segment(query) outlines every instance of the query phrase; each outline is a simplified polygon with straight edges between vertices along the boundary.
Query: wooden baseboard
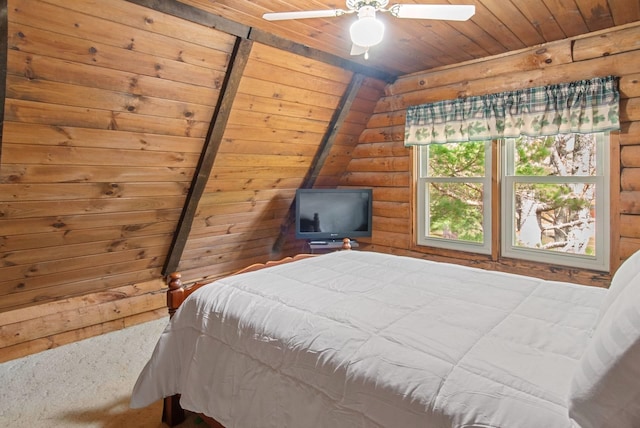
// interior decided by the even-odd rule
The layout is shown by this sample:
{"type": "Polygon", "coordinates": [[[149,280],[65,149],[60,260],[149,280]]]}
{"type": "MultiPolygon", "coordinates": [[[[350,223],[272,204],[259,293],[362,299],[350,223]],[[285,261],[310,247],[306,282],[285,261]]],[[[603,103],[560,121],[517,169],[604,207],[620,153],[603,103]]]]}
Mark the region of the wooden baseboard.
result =
{"type": "Polygon", "coordinates": [[[161,279],[148,282],[61,300],[0,313],[0,363],[19,358],[59,346],[167,316],[165,291],[166,287],[161,279]]]}

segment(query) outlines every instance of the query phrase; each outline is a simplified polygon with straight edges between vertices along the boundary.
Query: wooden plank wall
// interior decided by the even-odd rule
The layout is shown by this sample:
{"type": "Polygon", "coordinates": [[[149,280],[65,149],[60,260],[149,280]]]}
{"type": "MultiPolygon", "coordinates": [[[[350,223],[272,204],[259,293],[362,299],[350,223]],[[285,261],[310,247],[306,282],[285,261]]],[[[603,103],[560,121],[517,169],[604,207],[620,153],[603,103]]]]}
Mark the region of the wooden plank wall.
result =
{"type": "Polygon", "coordinates": [[[387,87],[386,94],[378,103],[376,109],[360,139],[341,184],[353,186],[370,186],[374,188],[374,233],[368,249],[440,260],[444,260],[519,273],[535,273],[545,277],[607,286],[608,276],[568,269],[551,269],[540,264],[514,263],[504,260],[484,260],[477,256],[453,252],[435,251],[413,245],[412,235],[413,225],[411,205],[413,197],[412,188],[413,162],[410,149],[403,147],[405,115],[408,106],[467,96],[487,94],[535,86],[586,79],[597,76],[616,75],[620,77],[621,103],[621,133],[612,136],[612,150],[615,174],[612,178],[612,221],[613,225],[612,248],[614,266],[640,248],[640,43],[640,23],[635,23],[583,37],[545,44],[539,47],[436,70],[404,76],[387,87]]]}
{"type": "Polygon", "coordinates": [[[110,2],[107,10],[101,2],[51,0],[9,0],[7,85],[0,179],[0,209],[3,219],[0,223],[0,346],[5,360],[164,315],[161,271],[219,94],[235,37],[124,2],[110,2]]]}
{"type": "MultiPolygon", "coordinates": [[[[109,8],[92,0],[8,0],[8,40],[6,100],[0,177],[0,362],[153,318],[165,316],[162,270],[218,103],[237,36],[124,1],[109,1],[109,8]]],[[[271,252],[297,188],[302,181],[354,72],[254,42],[209,180],[197,210],[180,266],[186,280],[225,275],[251,263],[282,257],[302,250],[300,242],[290,239],[278,255],[271,252]]],[[[325,186],[335,186],[350,158],[350,154],[384,90],[384,82],[366,77],[345,123],[340,129],[320,181],[325,186]]]]}

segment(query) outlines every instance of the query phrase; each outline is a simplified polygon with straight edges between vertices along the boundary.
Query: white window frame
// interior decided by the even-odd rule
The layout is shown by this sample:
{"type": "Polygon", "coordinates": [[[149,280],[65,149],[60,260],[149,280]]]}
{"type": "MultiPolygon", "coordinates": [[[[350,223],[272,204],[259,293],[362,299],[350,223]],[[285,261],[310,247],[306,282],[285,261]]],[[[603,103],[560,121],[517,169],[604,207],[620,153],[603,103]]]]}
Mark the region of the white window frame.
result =
{"type": "Polygon", "coordinates": [[[492,218],[492,206],[491,201],[492,187],[492,141],[485,141],[485,177],[428,177],[428,146],[418,146],[417,166],[418,170],[417,189],[417,237],[416,241],[418,245],[447,249],[473,252],[483,254],[491,254],[492,218]],[[429,236],[429,215],[430,211],[427,207],[429,202],[428,185],[432,182],[463,183],[468,182],[479,183],[483,184],[483,242],[479,243],[452,239],[447,239],[429,236]]]}
{"type": "Polygon", "coordinates": [[[573,267],[605,271],[609,271],[610,247],[610,176],[609,133],[596,133],[596,176],[574,176],[570,177],[550,176],[539,177],[523,176],[516,176],[513,171],[514,165],[514,139],[500,141],[500,150],[503,160],[500,174],[501,182],[501,254],[506,257],[514,258],[573,267]],[[514,220],[515,203],[514,184],[527,182],[542,183],[552,183],[583,182],[596,184],[595,228],[596,256],[573,254],[515,246],[513,234],[515,230],[514,220]]]}

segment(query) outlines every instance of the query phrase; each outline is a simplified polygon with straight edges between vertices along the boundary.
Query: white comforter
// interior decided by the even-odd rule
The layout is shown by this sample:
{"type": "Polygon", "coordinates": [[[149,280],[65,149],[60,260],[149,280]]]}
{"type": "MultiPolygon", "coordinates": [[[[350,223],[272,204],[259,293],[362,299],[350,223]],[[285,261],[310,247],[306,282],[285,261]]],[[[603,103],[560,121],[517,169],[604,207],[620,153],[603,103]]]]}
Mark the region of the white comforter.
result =
{"type": "Polygon", "coordinates": [[[162,335],[151,358],[136,383],[130,406],[142,408],[165,396],[180,393],[183,408],[214,417],[228,428],[235,427],[430,427],[562,428],[575,426],[567,413],[567,398],[572,374],[594,327],[606,290],[372,252],[341,251],[245,274],[233,276],[198,290],[182,305],[162,335]]]}

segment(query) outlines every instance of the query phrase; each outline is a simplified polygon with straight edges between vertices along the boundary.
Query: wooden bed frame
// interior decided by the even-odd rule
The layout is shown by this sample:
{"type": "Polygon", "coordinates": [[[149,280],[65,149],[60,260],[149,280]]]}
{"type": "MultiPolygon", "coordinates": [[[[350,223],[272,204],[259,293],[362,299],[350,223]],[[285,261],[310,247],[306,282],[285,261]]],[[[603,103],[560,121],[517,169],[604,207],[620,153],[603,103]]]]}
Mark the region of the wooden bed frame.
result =
{"type": "MultiPolygon", "coordinates": [[[[183,284],[181,280],[182,275],[178,271],[168,275],[167,280],[168,289],[166,293],[169,316],[172,318],[176,311],[186,298],[198,289],[214,281],[201,282],[197,282],[189,284],[183,284]]],[[[184,421],[185,419],[185,412],[179,405],[180,394],[164,398],[162,421],[172,427],[184,421]]],[[[254,271],[303,259],[317,256],[319,254],[299,254],[294,256],[275,261],[269,261],[262,263],[253,264],[234,273],[228,276],[254,271]]],[[[201,414],[199,415],[211,428],[223,428],[225,427],[212,418],[201,414]]],[[[349,238],[344,238],[341,250],[351,250],[351,244],[349,238]]]]}

